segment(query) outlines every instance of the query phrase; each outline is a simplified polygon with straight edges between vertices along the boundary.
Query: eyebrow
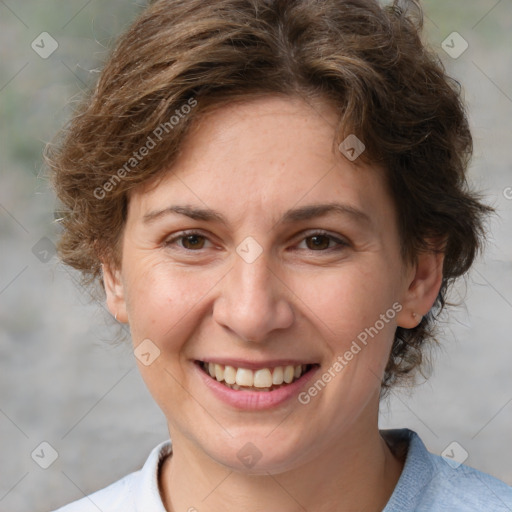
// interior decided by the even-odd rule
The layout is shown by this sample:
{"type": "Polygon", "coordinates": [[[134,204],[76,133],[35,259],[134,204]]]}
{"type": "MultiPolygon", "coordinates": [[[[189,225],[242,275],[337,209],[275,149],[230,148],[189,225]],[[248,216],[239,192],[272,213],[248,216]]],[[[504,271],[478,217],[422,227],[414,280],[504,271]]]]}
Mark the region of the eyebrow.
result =
{"type": "MultiPolygon", "coordinates": [[[[281,218],[278,222],[278,225],[285,224],[313,219],[333,214],[347,216],[360,223],[372,225],[372,221],[368,215],[362,211],[349,205],[338,203],[328,203],[326,204],[315,204],[288,210],[281,218]]],[[[194,220],[210,222],[217,222],[225,226],[229,225],[227,219],[220,213],[214,210],[206,208],[201,208],[188,205],[175,205],[159,210],[146,213],[143,218],[143,223],[147,224],[152,222],[159,218],[172,214],[176,214],[188,217],[194,220]]]]}

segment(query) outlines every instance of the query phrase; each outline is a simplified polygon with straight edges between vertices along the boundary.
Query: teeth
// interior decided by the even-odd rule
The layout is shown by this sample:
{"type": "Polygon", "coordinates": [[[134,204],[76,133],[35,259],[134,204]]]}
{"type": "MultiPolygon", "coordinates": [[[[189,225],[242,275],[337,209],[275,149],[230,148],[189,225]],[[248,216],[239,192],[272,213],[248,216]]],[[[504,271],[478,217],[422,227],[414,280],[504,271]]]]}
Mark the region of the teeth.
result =
{"type": "Polygon", "coordinates": [[[286,383],[290,383],[293,381],[295,373],[295,370],[293,366],[286,366],[284,370],[284,382],[286,383]]]}
{"type": "Polygon", "coordinates": [[[245,386],[249,387],[253,386],[254,376],[253,371],[249,369],[239,368],[237,369],[236,378],[236,384],[240,386],[245,386]]]}
{"type": "Polygon", "coordinates": [[[231,366],[226,366],[224,370],[224,379],[227,384],[231,384],[232,385],[236,383],[236,373],[237,373],[236,369],[231,366]]]}
{"type": "Polygon", "coordinates": [[[284,374],[283,367],[276,367],[274,370],[272,378],[272,384],[277,385],[281,385],[284,381],[284,374]]]}
{"type": "Polygon", "coordinates": [[[220,382],[224,380],[224,367],[218,364],[215,364],[215,378],[220,382]]]}
{"type": "Polygon", "coordinates": [[[306,369],[306,365],[292,365],[275,367],[274,369],[266,368],[259,369],[254,371],[249,369],[241,368],[236,368],[226,365],[211,363],[203,363],[203,367],[211,377],[233,389],[238,390],[242,387],[250,387],[257,388],[262,391],[270,391],[271,386],[279,386],[285,384],[289,384],[300,377],[306,369]]]}
{"type": "Polygon", "coordinates": [[[258,370],[254,373],[254,379],[253,386],[259,388],[270,388],[272,385],[272,376],[270,370],[265,368],[258,370]]]}

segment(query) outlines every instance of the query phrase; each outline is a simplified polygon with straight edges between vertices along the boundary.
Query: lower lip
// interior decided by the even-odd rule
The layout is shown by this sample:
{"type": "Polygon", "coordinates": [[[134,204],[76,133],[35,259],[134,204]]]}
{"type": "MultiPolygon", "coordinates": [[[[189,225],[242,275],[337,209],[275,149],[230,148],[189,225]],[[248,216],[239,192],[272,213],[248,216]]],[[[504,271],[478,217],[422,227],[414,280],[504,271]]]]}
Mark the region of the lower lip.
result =
{"type": "Polygon", "coordinates": [[[271,391],[252,391],[234,390],[222,384],[208,375],[194,362],[194,369],[205,384],[219,400],[236,408],[248,410],[259,410],[272,408],[284,403],[297,395],[306,382],[314,376],[319,367],[314,367],[293,382],[271,391]]]}

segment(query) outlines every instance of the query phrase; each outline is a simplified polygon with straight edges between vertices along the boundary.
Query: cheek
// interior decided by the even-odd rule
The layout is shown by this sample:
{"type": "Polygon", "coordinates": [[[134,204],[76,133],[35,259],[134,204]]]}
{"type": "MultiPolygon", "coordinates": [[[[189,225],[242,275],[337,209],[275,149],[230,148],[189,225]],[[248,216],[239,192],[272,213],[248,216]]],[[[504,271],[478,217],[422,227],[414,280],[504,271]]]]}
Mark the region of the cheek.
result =
{"type": "Polygon", "coordinates": [[[299,295],[302,303],[316,316],[325,330],[333,335],[344,334],[357,335],[357,331],[373,325],[392,305],[395,299],[394,288],[390,279],[391,270],[368,264],[352,265],[322,274],[313,275],[306,279],[298,279],[295,285],[302,291],[299,295]]]}
{"type": "Polygon", "coordinates": [[[198,319],[208,291],[213,285],[204,273],[185,271],[153,257],[139,257],[126,264],[126,276],[129,283],[127,303],[131,334],[135,350],[144,341],[150,339],[159,349],[158,355],[150,365],[146,365],[139,359],[137,363],[141,375],[149,391],[166,416],[170,417],[176,404],[182,404],[183,408],[193,407],[188,391],[189,365],[184,349],[187,341],[193,334],[198,324],[198,319]]]}
{"type": "MultiPolygon", "coordinates": [[[[337,268],[317,268],[307,272],[293,271],[280,277],[287,284],[287,288],[293,292],[288,299],[302,321],[316,325],[319,332],[337,354],[348,343],[366,329],[371,327],[393,304],[393,277],[396,271],[375,254],[368,254],[353,262],[347,262],[337,268]]],[[[180,267],[152,254],[146,255],[138,253],[124,261],[127,287],[126,297],[131,329],[135,344],[144,338],[149,338],[161,343],[165,342],[167,350],[177,347],[198,327],[199,317],[207,312],[207,308],[213,306],[207,297],[211,294],[216,297],[216,286],[221,282],[224,271],[217,269],[204,270],[198,267],[180,267]]],[[[386,324],[385,333],[391,327],[386,324]]]]}
{"type": "Polygon", "coordinates": [[[207,299],[208,291],[212,289],[218,280],[213,278],[211,273],[201,272],[197,269],[182,269],[154,257],[141,257],[128,264],[126,274],[128,284],[127,305],[131,331],[135,342],[139,339],[150,338],[161,344],[165,339],[166,349],[178,346],[193,326],[197,313],[207,299]]]}
{"type": "Polygon", "coordinates": [[[326,361],[325,372],[329,367],[335,383],[330,392],[334,401],[342,400],[347,406],[353,400],[360,400],[362,396],[373,396],[380,387],[380,379],[387,363],[396,328],[396,316],[401,307],[396,300],[393,283],[393,273],[390,268],[383,269],[382,265],[372,264],[368,261],[366,265],[348,267],[320,278],[311,279],[306,302],[314,314],[309,314],[311,321],[315,323],[323,344],[329,355],[326,361]]]}

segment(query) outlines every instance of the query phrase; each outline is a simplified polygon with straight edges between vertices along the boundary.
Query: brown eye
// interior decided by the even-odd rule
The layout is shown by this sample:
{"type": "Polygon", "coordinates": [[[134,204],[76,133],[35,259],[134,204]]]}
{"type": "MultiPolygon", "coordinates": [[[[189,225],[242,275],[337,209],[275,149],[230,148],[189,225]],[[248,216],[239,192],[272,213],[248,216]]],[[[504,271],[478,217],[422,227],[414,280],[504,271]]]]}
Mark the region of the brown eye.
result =
{"type": "Polygon", "coordinates": [[[181,237],[183,241],[182,244],[185,249],[190,249],[190,250],[203,248],[204,242],[204,237],[200,235],[194,234],[190,235],[189,235],[182,237],[181,237]]]}
{"type": "Polygon", "coordinates": [[[308,249],[315,250],[320,249],[320,250],[329,248],[330,241],[331,241],[330,237],[329,237],[325,235],[315,235],[313,236],[308,237],[304,240],[309,240],[313,243],[305,243],[308,247],[308,249]]]}
{"type": "Polygon", "coordinates": [[[204,248],[205,242],[208,238],[199,233],[193,232],[185,233],[187,232],[183,232],[179,234],[166,240],[164,244],[166,247],[170,247],[178,245],[178,249],[179,248],[190,251],[200,250],[204,248]]]}
{"type": "Polygon", "coordinates": [[[327,233],[321,232],[311,233],[309,236],[303,238],[302,241],[305,243],[306,249],[315,252],[329,252],[333,251],[342,250],[351,245],[346,241],[340,238],[335,237],[327,233]],[[333,246],[330,247],[331,242],[333,242],[333,246]]]}

